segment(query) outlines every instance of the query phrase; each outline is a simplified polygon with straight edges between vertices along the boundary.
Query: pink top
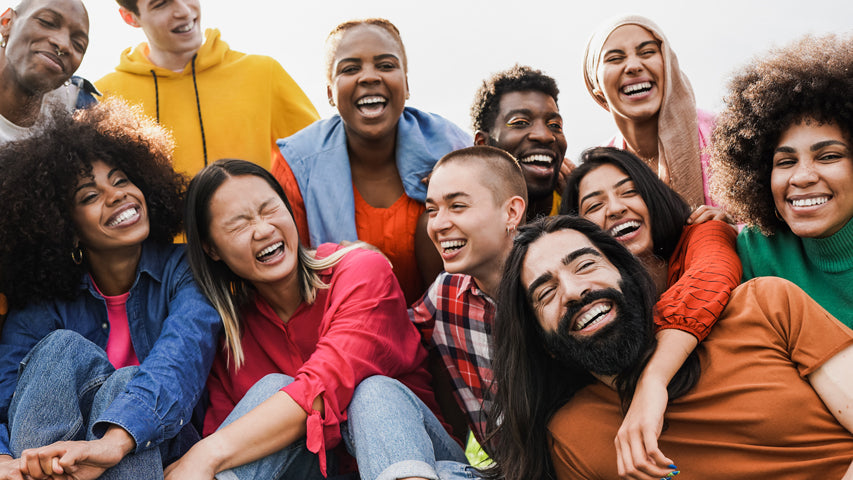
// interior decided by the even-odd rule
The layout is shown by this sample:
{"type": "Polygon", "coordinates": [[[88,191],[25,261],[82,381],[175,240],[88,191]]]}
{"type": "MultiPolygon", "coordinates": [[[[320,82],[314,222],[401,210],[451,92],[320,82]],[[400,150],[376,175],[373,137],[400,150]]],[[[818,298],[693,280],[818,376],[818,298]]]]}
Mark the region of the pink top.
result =
{"type": "MultiPolygon", "coordinates": [[[[306,447],[320,457],[321,470],[325,473],[325,451],[335,447],[341,440],[340,423],[347,419],[346,411],[356,386],[364,379],[373,375],[382,375],[397,379],[404,384],[436,413],[438,409],[430,385],[431,378],[425,367],[427,353],[421,344],[419,332],[409,320],[402,292],[387,260],[380,253],[358,249],[348,253],[333,267],[321,272],[321,279],[329,285],[329,289],[320,289],[313,304],[302,303],[287,322],[283,322],[264,299],[259,296],[242,310],[241,341],[246,361],[237,372],[224,349],[217,354],[208,382],[210,401],[204,424],[204,434],[208,435],[216,429],[244,395],[256,382],[269,373],[283,373],[294,378],[293,382],[282,389],[308,413],[306,447]],[[319,395],[323,396],[325,416],[312,408],[313,401],[319,395]]],[[[318,248],[317,257],[325,257],[340,247],[324,243],[318,248]]]]}
{"type": "Polygon", "coordinates": [[[115,296],[104,295],[99,289],[93,279],[92,283],[105,300],[107,307],[108,321],[110,325],[110,331],[107,342],[106,351],[109,360],[113,366],[117,369],[128,366],[138,366],[140,363],[135,353],[131,339],[127,314],[126,305],[130,292],[115,296]]]}

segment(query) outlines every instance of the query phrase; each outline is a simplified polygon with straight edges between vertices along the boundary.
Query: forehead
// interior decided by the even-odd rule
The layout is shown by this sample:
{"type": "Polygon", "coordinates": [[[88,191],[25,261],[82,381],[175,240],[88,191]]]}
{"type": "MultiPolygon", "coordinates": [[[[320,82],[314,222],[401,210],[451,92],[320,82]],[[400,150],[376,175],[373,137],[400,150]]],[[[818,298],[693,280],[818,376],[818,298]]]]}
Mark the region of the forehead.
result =
{"type": "Polygon", "coordinates": [[[803,143],[816,143],[825,140],[837,140],[848,144],[848,139],[838,124],[834,122],[826,123],[819,123],[812,119],[806,119],[792,124],[783,130],[777,146],[782,146],[788,143],[802,142],[803,143]]]}
{"type": "Polygon", "coordinates": [[[499,103],[499,116],[504,116],[511,112],[519,110],[528,110],[535,115],[548,116],[559,114],[557,104],[551,96],[543,92],[535,90],[528,90],[526,91],[516,91],[504,93],[501,97],[499,103]]]}
{"type": "Polygon", "coordinates": [[[402,59],[402,49],[400,44],[392,34],[383,28],[375,25],[365,24],[352,27],[343,32],[337,44],[335,52],[335,60],[346,58],[357,58],[363,56],[371,56],[389,53],[394,55],[402,59]]]}
{"type": "MultiPolygon", "coordinates": [[[[586,248],[590,248],[600,253],[599,249],[591,242],[587,236],[575,230],[565,229],[544,235],[532,243],[529,247],[523,263],[521,279],[526,289],[537,278],[542,275],[559,269],[567,255],[575,251],[586,248]]],[[[601,254],[601,262],[613,267],[607,258],[601,254]]]]}
{"type": "Polygon", "coordinates": [[[24,5],[24,12],[18,11],[19,15],[29,16],[42,10],[51,10],[56,12],[63,16],[69,22],[79,24],[79,28],[88,32],[89,24],[88,14],[83,4],[80,0],[32,0],[24,5]]]}
{"type": "Polygon", "coordinates": [[[604,43],[602,50],[603,53],[613,49],[624,49],[633,48],[642,43],[648,41],[657,41],[656,37],[648,30],[638,25],[632,24],[628,24],[618,27],[613,30],[604,43]]]}
{"type": "Polygon", "coordinates": [[[591,170],[582,178],[578,184],[578,188],[581,198],[585,192],[602,190],[606,190],[615,186],[615,184],[629,176],[620,168],[612,164],[603,164],[591,170]]]}
{"type": "Polygon", "coordinates": [[[427,195],[429,199],[436,202],[441,201],[443,196],[448,194],[461,193],[477,198],[491,194],[489,188],[485,183],[487,173],[479,160],[465,158],[460,158],[440,166],[431,174],[427,191],[427,195]]]}
{"type": "Polygon", "coordinates": [[[241,175],[239,176],[231,176],[222,183],[211,198],[210,205],[211,219],[215,218],[219,215],[225,215],[231,212],[244,209],[249,206],[255,205],[266,201],[272,198],[278,198],[277,194],[264,179],[254,175],[241,175]]]}

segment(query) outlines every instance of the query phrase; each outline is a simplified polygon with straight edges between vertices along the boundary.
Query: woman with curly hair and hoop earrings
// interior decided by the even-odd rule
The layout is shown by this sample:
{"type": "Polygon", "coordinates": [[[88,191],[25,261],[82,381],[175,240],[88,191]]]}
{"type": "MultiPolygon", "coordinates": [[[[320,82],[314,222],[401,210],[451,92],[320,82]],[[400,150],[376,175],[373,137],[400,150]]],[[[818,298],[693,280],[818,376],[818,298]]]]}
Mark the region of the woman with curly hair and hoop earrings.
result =
{"type": "Polygon", "coordinates": [[[714,121],[713,115],[697,109],[692,88],[685,74],[680,70],[678,60],[668,40],[658,26],[648,18],[628,14],[608,20],[589,38],[584,57],[584,79],[589,93],[598,104],[610,112],[619,131],[606,145],[625,149],[638,156],[668,185],[684,198],[693,210],[688,223],[697,223],[710,219],[722,220],[727,218],[725,211],[715,206],[708,188],[708,154],[703,151],[709,144],[714,121]]]}
{"type": "Polygon", "coordinates": [[[425,200],[426,188],[422,182],[439,158],[453,150],[472,145],[471,136],[446,119],[405,105],[409,95],[406,52],[399,31],[390,21],[378,18],[343,22],[330,33],[326,42],[326,71],[329,102],[338,109],[339,115],[316,122],[294,135],[278,142],[283,159],[273,163],[272,171],[292,201],[302,241],[315,247],[322,243],[360,240],[375,246],[389,258],[409,305],[419,298],[441,270],[441,260],[426,234],[425,200]]]}
{"type": "Polygon", "coordinates": [[[30,137],[4,145],[0,155],[0,202],[6,210],[0,220],[0,287],[8,296],[11,308],[0,340],[0,422],[0,478],[42,477],[61,474],[76,478],[161,479],[164,464],[184,453],[200,436],[191,421],[211,365],[221,324],[218,315],[197,288],[182,247],[171,242],[180,229],[186,180],[172,170],[169,154],[173,145],[165,131],[123,104],[107,102],[69,116],[58,115],[30,137]]]}
{"type": "Polygon", "coordinates": [[[795,283],[840,321],[853,328],[853,179],[853,48],[853,36],[807,37],[756,60],[735,75],[715,132],[712,161],[714,193],[734,215],[749,225],[738,236],[738,250],[744,266],[744,279],[762,276],[779,276],[795,283]]]}

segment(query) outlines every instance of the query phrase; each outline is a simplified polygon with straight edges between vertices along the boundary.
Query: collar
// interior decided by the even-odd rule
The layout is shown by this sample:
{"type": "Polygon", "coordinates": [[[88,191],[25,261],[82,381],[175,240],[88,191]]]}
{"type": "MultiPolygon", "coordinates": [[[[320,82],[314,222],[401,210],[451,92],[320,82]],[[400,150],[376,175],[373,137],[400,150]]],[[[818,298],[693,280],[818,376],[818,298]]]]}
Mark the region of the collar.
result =
{"type": "Polygon", "coordinates": [[[802,238],[803,247],[807,256],[811,262],[821,270],[830,273],[837,273],[853,269],[853,221],[849,221],[837,233],[825,238],[802,238]]]}

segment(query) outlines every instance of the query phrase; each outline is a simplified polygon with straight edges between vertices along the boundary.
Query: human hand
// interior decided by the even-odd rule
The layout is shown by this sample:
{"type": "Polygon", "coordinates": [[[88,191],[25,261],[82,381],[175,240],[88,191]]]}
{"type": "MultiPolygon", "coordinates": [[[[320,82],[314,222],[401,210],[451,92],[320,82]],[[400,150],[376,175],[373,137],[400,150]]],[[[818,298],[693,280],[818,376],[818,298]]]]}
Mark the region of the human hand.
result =
{"type": "Polygon", "coordinates": [[[567,178],[576,167],[576,166],[572,161],[567,158],[564,158],[561,163],[555,188],[556,193],[561,195],[565,189],[567,182],[567,178]]]}
{"type": "Polygon", "coordinates": [[[0,455],[0,480],[22,480],[25,478],[21,471],[21,464],[19,460],[7,455],[0,455]]]}
{"type": "Polygon", "coordinates": [[[165,480],[213,480],[215,473],[216,473],[212,463],[205,458],[203,447],[199,444],[197,444],[186,453],[186,454],[166,468],[164,472],[165,480]]]}
{"type": "Polygon", "coordinates": [[[728,214],[723,208],[714,206],[705,205],[701,205],[692,212],[687,221],[687,224],[698,224],[706,222],[710,220],[720,220],[733,225],[735,224],[734,219],[728,215],[728,214]]]}
{"type": "Polygon", "coordinates": [[[38,448],[25,450],[22,454],[20,460],[22,472],[37,480],[45,479],[62,480],[84,480],[95,479],[101,476],[105,470],[119,463],[134,447],[134,440],[125,430],[117,426],[111,426],[102,439],[88,441],[65,441],[38,448]]]}
{"type": "Polygon", "coordinates": [[[621,479],[644,480],[659,479],[673,474],[676,469],[671,459],[667,458],[658,447],[658,438],[662,430],[664,413],[668,402],[668,395],[665,384],[646,380],[638,384],[631,404],[614,441],[617,455],[617,469],[621,479]]]}

